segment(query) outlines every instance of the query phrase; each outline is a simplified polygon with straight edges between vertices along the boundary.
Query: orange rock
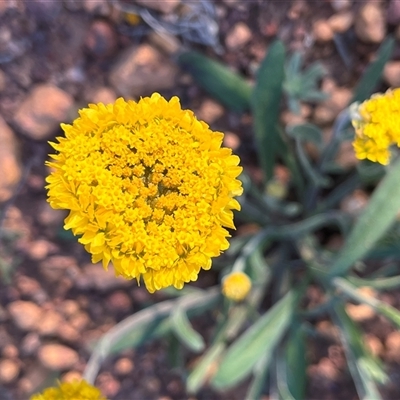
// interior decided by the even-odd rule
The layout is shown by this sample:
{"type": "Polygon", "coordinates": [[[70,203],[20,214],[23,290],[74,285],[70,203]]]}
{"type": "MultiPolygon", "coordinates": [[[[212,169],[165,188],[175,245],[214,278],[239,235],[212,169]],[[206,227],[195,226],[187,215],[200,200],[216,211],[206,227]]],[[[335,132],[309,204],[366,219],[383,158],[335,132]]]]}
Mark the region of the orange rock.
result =
{"type": "Polygon", "coordinates": [[[21,177],[22,170],[21,169],[21,165],[19,159],[19,150],[17,141],[14,135],[15,134],[0,115],[0,172],[1,170],[0,179],[0,203],[9,200],[13,194],[16,187],[21,177]]]}
{"type": "Polygon", "coordinates": [[[79,358],[78,353],[74,350],[66,346],[59,344],[46,344],[39,349],[38,354],[38,358],[42,365],[48,369],[56,371],[61,370],[65,370],[71,368],[78,362],[79,358]]]}
{"type": "Polygon", "coordinates": [[[22,132],[31,138],[37,140],[42,140],[47,139],[53,135],[58,130],[60,122],[66,122],[70,111],[73,105],[73,100],[70,95],[57,87],[50,84],[42,84],[34,86],[17,111],[14,118],[14,122],[22,132]]]}
{"type": "Polygon", "coordinates": [[[35,330],[38,326],[41,320],[43,313],[42,309],[39,306],[32,302],[26,301],[16,301],[8,304],[8,310],[10,314],[12,320],[17,327],[22,330],[26,331],[35,330]]]}

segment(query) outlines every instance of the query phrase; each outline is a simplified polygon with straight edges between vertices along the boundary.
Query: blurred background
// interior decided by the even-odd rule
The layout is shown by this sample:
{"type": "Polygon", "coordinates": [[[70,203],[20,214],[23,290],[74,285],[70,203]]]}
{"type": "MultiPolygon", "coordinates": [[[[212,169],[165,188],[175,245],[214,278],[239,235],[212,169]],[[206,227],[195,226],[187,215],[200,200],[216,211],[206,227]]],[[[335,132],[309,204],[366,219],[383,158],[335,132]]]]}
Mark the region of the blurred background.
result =
{"type": "MultiPolygon", "coordinates": [[[[240,156],[245,170],[255,183],[261,183],[262,173],[256,160],[251,116],[240,103],[231,106],[214,91],[202,74],[204,58],[196,59],[197,54],[215,60],[239,75],[251,85],[272,41],[278,37],[285,44],[292,73],[285,87],[288,103],[280,115],[283,125],[312,122],[320,126],[325,140],[331,138],[333,121],[352,98],[355,85],[368,64],[375,59],[378,48],[390,33],[396,40],[391,59],[385,64],[381,89],[400,86],[400,1],[310,0],[275,1],[263,0],[164,0],[0,0],[0,395],[0,399],[27,399],[30,394],[52,384],[54,380],[79,378],[83,373],[93,343],[118,322],[135,312],[169,297],[166,293],[149,294],[144,287],[115,277],[112,268],[107,272],[90,262],[90,257],[71,235],[62,228],[66,212],[51,209],[46,201],[45,178],[48,173],[44,163],[51,148],[46,142],[62,134],[58,124],[76,119],[78,110],[90,103],[112,103],[119,97],[137,100],[156,91],[167,97],[179,95],[183,108],[191,108],[198,117],[225,134],[225,144],[240,156]],[[304,95],[297,72],[311,66],[317,70],[315,92],[304,95]]],[[[138,399],[243,399],[247,382],[223,395],[206,386],[193,396],[186,393],[183,372],[170,367],[167,345],[159,340],[122,353],[105,361],[96,383],[107,398],[119,400],[138,399]]],[[[309,342],[308,353],[310,361],[307,371],[307,399],[357,399],[354,384],[345,369],[343,346],[338,342],[336,328],[326,319],[314,324],[324,338],[309,342]]],[[[400,376],[400,333],[368,306],[352,305],[347,311],[365,330],[363,339],[372,352],[384,360],[395,384],[400,376]]],[[[359,189],[344,198],[339,208],[355,214],[365,207],[369,193],[359,189]]],[[[335,162],[342,168],[351,168],[358,164],[348,140],[341,144],[335,162]]],[[[218,269],[202,272],[194,286],[203,288],[218,284],[218,269]]],[[[204,315],[193,322],[196,329],[206,337],[213,322],[204,315]]],[[[290,173],[282,164],[274,168],[274,180],[284,187],[290,173]]],[[[308,304],[319,304],[322,294],[319,288],[311,285],[307,292],[308,304]]],[[[238,236],[258,231],[257,224],[238,221],[238,236]]],[[[400,305],[400,291],[383,294],[382,300],[396,307],[400,305]]],[[[400,390],[390,383],[383,389],[387,399],[400,398],[400,390]]],[[[342,238],[337,234],[328,236],[327,248],[336,249],[342,244],[342,238]]],[[[197,356],[184,354],[184,363],[189,368],[195,364],[197,356]]],[[[316,149],[311,146],[309,152],[315,155],[316,149]]]]}

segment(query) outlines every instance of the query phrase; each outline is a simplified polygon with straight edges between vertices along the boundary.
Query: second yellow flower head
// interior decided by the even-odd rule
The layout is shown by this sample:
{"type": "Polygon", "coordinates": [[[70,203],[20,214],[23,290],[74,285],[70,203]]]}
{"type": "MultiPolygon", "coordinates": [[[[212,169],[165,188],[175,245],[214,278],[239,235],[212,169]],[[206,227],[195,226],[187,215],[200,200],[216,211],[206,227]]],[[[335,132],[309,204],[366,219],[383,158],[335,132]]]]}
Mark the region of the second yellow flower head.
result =
{"type": "Polygon", "coordinates": [[[388,164],[390,159],[390,146],[395,145],[400,146],[400,88],[388,90],[385,94],[379,93],[374,95],[356,108],[352,123],[356,131],[356,136],[353,145],[357,159],[368,159],[371,161],[380,163],[384,165],[388,164]]]}

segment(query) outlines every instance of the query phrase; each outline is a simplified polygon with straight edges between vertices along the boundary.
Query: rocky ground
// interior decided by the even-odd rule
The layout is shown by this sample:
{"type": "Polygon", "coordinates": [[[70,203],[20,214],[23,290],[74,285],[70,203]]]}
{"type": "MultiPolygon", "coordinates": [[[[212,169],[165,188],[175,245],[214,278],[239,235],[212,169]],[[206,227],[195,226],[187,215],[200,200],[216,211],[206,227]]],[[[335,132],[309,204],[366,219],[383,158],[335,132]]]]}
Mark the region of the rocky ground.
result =
{"type": "MultiPolygon", "coordinates": [[[[46,202],[44,162],[50,149],[47,140],[61,134],[59,123],[74,120],[77,110],[91,102],[112,102],[119,96],[135,99],[158,91],[166,96],[179,95],[185,108],[190,108],[214,128],[226,132],[226,142],[246,160],[251,160],[248,150],[251,143],[250,117],[233,115],[202,92],[174,61],[174,55],[183,46],[195,48],[219,59],[251,80],[272,39],[277,36],[283,39],[289,50],[303,50],[307,62],[321,60],[329,73],[321,86],[331,97],[316,107],[304,105],[300,117],[286,112],[281,116],[285,121],[310,120],[324,126],[328,136],[333,120],[350,99],[355,84],[387,34],[392,32],[400,41],[400,1],[309,0],[275,1],[215,0],[215,15],[210,14],[208,22],[220,28],[216,35],[202,35],[198,44],[186,32],[176,36],[156,34],[154,28],[135,15],[133,5],[149,9],[170,31],[183,14],[206,15],[205,10],[193,9],[203,3],[175,0],[154,4],[149,1],[67,0],[0,0],[0,313],[0,399],[24,399],[57,376],[66,379],[80,376],[88,359],[90,344],[123,318],[164,297],[160,294],[151,296],[134,282],[127,282],[91,263],[88,254],[61,228],[65,213],[51,209],[46,202]]],[[[169,371],[163,343],[153,343],[141,349],[125,352],[106,363],[96,382],[108,398],[117,400],[138,399],[187,399],[184,384],[178,372],[169,371]]],[[[357,398],[352,382],[345,370],[343,351],[337,340],[337,333],[328,321],[320,321],[316,328],[327,335],[325,343],[310,343],[309,398],[322,399],[357,398]]],[[[394,382],[399,381],[400,334],[366,307],[354,306],[353,315],[368,331],[366,339],[374,353],[382,357],[389,367],[394,382]]],[[[400,46],[396,46],[392,61],[386,65],[383,86],[400,86],[400,46]]],[[[362,207],[369,197],[359,190],[341,205],[352,210],[362,207]]],[[[192,399],[239,399],[244,395],[237,391],[221,396],[207,389],[192,399]]],[[[351,150],[343,148],[339,157],[344,166],[356,163],[351,150]]],[[[385,390],[386,399],[400,398],[400,389],[389,385],[385,390]]],[[[384,300],[399,307],[400,293],[386,294],[384,300]]],[[[216,281],[212,272],[201,277],[199,284],[205,286],[216,281]]],[[[310,287],[309,300],[317,302],[323,294],[310,287]]],[[[258,171],[249,164],[249,171],[257,178],[258,171]]]]}

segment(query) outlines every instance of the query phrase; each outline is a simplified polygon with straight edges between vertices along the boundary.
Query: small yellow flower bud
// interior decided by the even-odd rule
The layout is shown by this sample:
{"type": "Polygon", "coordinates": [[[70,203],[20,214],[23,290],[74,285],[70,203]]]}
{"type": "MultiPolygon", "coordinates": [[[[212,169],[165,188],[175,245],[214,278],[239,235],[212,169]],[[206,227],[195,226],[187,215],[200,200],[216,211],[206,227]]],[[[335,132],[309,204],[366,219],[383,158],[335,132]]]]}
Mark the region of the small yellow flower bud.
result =
{"type": "Polygon", "coordinates": [[[250,278],[245,273],[241,272],[233,272],[228,275],[223,279],[222,284],[222,292],[224,296],[231,300],[236,301],[240,301],[244,299],[248,294],[251,288],[252,284],[250,278]]]}

